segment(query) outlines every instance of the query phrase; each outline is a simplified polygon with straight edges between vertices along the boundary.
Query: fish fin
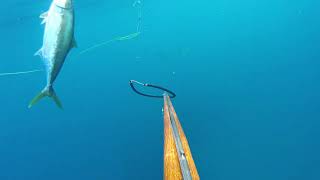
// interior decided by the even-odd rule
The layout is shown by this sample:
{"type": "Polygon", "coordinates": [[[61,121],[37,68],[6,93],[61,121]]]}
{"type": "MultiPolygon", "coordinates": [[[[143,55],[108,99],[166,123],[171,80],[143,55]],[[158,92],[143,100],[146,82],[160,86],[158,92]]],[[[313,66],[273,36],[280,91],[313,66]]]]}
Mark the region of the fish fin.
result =
{"type": "Polygon", "coordinates": [[[42,92],[40,93],[32,99],[28,106],[28,108],[31,108],[33,106],[43,98],[47,96],[44,92],[42,92]]]}
{"type": "Polygon", "coordinates": [[[48,87],[47,87],[43,90],[37,95],[32,99],[28,106],[28,108],[31,108],[42,99],[45,97],[49,97],[52,98],[56,105],[61,109],[63,109],[62,104],[55,92],[53,88],[52,87],[52,86],[48,87]]]}
{"type": "Polygon", "coordinates": [[[41,23],[42,24],[44,24],[48,21],[46,20],[48,19],[44,18],[41,23]]]}
{"type": "Polygon", "coordinates": [[[42,19],[43,19],[41,23],[41,24],[45,24],[47,21],[48,12],[46,12],[42,13],[39,17],[42,19]]]}
{"type": "Polygon", "coordinates": [[[34,55],[34,56],[38,56],[43,57],[42,50],[42,48],[40,48],[34,55]]]}
{"type": "Polygon", "coordinates": [[[78,46],[76,41],[74,37],[73,36],[72,44],[72,48],[77,48],[78,46]]]}
{"type": "Polygon", "coordinates": [[[47,18],[48,14],[48,10],[47,12],[42,13],[39,17],[43,19],[47,18]]]}

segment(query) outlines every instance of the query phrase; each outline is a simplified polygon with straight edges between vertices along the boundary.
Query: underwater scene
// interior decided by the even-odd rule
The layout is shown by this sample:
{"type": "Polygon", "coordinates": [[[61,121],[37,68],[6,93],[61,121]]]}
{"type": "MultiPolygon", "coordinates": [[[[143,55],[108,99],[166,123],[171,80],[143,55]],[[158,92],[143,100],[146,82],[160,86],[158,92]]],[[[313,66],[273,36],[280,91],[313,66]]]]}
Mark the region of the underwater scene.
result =
{"type": "Polygon", "coordinates": [[[0,180],[123,180],[127,179],[144,180],[166,179],[245,180],[320,180],[320,175],[320,10],[320,1],[316,0],[246,0],[242,1],[230,0],[164,0],[160,1],[142,0],[2,0],[0,7],[0,103],[0,180]]]}

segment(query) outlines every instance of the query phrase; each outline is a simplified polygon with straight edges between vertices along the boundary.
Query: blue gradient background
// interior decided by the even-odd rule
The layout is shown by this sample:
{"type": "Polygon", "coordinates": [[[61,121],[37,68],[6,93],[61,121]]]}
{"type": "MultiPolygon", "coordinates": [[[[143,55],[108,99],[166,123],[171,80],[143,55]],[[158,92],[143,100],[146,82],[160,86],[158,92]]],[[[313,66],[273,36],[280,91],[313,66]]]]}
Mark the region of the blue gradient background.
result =
{"type": "MultiPolygon", "coordinates": [[[[135,32],[137,20],[137,9],[132,7],[133,1],[124,0],[94,1],[75,0],[77,49],[72,50],[55,84],[56,91],[63,103],[65,110],[60,110],[47,98],[31,109],[27,108],[28,102],[45,86],[45,73],[40,73],[0,78],[0,180],[30,180],[147,179],[162,179],[163,169],[163,138],[162,101],[141,97],[133,93],[128,85],[130,79],[162,85],[175,91],[178,97],[173,102],[189,141],[201,179],[230,180],[320,180],[320,110],[320,70],[320,20],[320,0],[299,1],[295,0],[246,0],[242,1],[228,0],[181,0],[143,1],[142,35],[135,39],[113,43],[79,56],[82,50],[98,42],[135,32]]],[[[10,1],[1,1],[0,12],[1,65],[0,72],[27,70],[43,67],[41,60],[33,55],[42,45],[43,28],[40,24],[39,14],[49,9],[50,1],[16,0],[10,1]]]]}

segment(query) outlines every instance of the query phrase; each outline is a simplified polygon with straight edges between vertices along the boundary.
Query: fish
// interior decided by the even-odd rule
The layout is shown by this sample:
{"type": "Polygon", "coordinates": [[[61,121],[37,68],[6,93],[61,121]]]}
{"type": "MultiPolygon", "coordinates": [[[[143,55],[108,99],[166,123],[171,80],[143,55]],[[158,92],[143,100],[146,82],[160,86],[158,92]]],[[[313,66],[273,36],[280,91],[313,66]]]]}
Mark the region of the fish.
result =
{"type": "Polygon", "coordinates": [[[46,85],[40,93],[33,98],[28,107],[31,108],[38,102],[45,97],[50,97],[55,103],[58,107],[62,109],[62,104],[55,92],[53,85],[64,63],[67,56],[71,49],[77,46],[74,36],[74,27],[75,21],[74,15],[73,0],[53,0],[48,11],[41,14],[40,17],[42,20],[41,24],[44,24],[45,26],[43,38],[43,44],[41,48],[35,53],[36,56],[40,56],[44,63],[46,69],[47,81],[46,85]]]}

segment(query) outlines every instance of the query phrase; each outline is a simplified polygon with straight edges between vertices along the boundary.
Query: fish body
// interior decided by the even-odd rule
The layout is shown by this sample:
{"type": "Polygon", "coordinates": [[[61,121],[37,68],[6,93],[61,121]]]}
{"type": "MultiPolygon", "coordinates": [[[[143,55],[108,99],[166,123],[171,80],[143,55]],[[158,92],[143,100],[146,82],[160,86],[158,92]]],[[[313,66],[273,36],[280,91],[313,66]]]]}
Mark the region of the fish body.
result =
{"type": "Polygon", "coordinates": [[[43,44],[41,48],[37,51],[35,55],[39,55],[45,64],[47,76],[47,83],[45,87],[41,92],[41,93],[34,98],[29,105],[29,109],[41,99],[46,96],[50,97],[54,100],[58,107],[62,107],[60,100],[57,97],[53,88],[53,84],[57,77],[63,65],[68,54],[72,48],[76,46],[76,43],[74,39],[74,12],[72,0],[53,0],[50,7],[48,11],[39,16],[43,19],[42,24],[45,24],[45,27],[43,39],[43,44]]]}

